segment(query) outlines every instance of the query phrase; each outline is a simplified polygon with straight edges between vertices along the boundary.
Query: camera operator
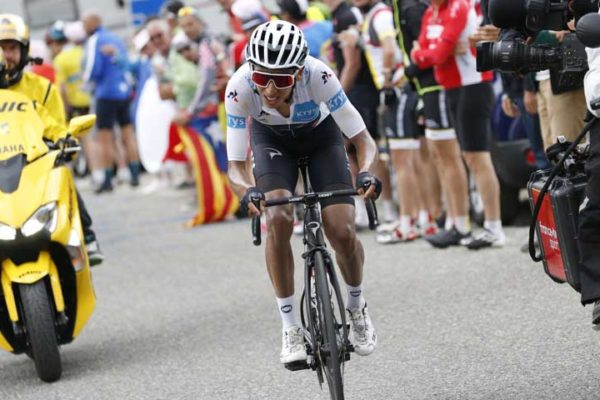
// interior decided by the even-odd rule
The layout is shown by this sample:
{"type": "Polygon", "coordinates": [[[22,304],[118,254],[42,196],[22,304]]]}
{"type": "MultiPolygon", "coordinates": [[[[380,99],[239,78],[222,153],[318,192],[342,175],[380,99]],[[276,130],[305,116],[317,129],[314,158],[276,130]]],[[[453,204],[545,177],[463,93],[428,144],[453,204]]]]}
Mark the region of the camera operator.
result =
{"type": "Polygon", "coordinates": [[[490,68],[522,73],[536,72],[537,90],[537,106],[545,149],[557,141],[558,136],[563,136],[572,141],[584,125],[585,107],[585,97],[583,91],[583,76],[587,68],[583,46],[571,32],[574,28],[574,19],[583,15],[591,10],[591,2],[587,0],[552,0],[490,0],[489,13],[496,26],[504,28],[501,36],[504,45],[493,46],[487,45],[491,51],[482,53],[477,62],[490,68]],[[503,60],[498,59],[501,53],[510,57],[503,60]],[[540,8],[540,3],[546,3],[546,8],[540,8]]]}
{"type": "MultiPolygon", "coordinates": [[[[600,111],[592,109],[591,103],[596,103],[600,96],[600,50],[587,48],[583,51],[583,46],[574,35],[565,34],[565,29],[574,30],[577,22],[583,15],[598,12],[598,0],[490,0],[490,16],[495,25],[507,29],[520,39],[496,44],[485,44],[478,48],[478,67],[483,70],[491,68],[523,73],[551,69],[553,75],[550,82],[542,83],[538,100],[547,100],[550,132],[545,135],[545,145],[553,144],[558,134],[573,139],[582,125],[582,116],[576,103],[580,101],[582,82],[584,88],[587,107],[596,117],[600,117],[600,111]],[[549,42],[553,35],[558,42],[558,47],[549,42]],[[525,37],[529,45],[535,40],[534,46],[525,45],[525,37]]],[[[578,219],[579,229],[577,239],[580,256],[579,270],[581,301],[583,305],[594,303],[592,318],[594,324],[600,324],[600,123],[593,123],[590,133],[590,156],[586,161],[585,168],[588,179],[585,198],[581,206],[578,219]]]]}

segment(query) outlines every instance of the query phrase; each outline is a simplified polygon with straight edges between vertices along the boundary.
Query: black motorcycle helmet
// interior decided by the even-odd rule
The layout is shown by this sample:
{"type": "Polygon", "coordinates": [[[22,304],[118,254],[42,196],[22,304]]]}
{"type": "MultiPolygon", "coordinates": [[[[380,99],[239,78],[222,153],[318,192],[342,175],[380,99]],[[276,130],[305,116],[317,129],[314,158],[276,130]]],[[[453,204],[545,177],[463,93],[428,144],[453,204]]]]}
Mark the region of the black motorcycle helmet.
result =
{"type": "Polygon", "coordinates": [[[20,63],[14,68],[8,69],[4,56],[1,57],[4,67],[0,66],[2,76],[0,78],[0,88],[5,88],[13,85],[17,83],[21,80],[24,69],[28,62],[29,58],[30,36],[29,29],[21,17],[13,14],[0,14],[0,42],[5,41],[14,41],[18,42],[21,48],[21,52],[20,63]]]}

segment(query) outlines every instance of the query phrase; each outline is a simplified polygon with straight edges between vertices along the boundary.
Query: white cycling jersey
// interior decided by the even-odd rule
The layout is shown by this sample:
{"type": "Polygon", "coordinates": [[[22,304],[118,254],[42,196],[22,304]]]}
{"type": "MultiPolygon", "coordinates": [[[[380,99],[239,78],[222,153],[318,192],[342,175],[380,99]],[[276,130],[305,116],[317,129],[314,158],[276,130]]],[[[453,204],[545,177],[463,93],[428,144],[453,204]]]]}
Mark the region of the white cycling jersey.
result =
{"type": "Polygon", "coordinates": [[[229,81],[226,90],[225,106],[227,117],[227,149],[228,159],[232,161],[245,161],[247,157],[249,117],[263,124],[276,127],[281,126],[288,130],[294,126],[319,125],[330,113],[346,137],[351,138],[366,128],[361,116],[347,98],[339,81],[331,69],[322,62],[312,57],[308,56],[305,62],[302,80],[296,82],[292,95],[290,116],[286,118],[277,111],[264,105],[255,85],[251,80],[251,69],[248,63],[241,66],[234,74],[229,81]]]}

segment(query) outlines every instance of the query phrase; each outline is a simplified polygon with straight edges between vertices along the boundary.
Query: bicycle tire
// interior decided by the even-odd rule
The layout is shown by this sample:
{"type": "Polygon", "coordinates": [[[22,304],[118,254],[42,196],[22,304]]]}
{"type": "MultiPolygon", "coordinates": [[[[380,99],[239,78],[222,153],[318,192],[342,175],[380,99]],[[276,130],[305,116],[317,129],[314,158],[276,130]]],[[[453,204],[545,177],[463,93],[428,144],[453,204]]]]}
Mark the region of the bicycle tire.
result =
{"type": "Polygon", "coordinates": [[[330,394],[332,400],[343,400],[344,398],[340,351],[338,344],[334,316],[334,312],[330,297],[329,287],[323,255],[320,251],[316,251],[314,256],[316,290],[319,313],[319,320],[322,339],[321,348],[327,350],[324,352],[320,352],[321,363],[324,370],[330,394]]]}

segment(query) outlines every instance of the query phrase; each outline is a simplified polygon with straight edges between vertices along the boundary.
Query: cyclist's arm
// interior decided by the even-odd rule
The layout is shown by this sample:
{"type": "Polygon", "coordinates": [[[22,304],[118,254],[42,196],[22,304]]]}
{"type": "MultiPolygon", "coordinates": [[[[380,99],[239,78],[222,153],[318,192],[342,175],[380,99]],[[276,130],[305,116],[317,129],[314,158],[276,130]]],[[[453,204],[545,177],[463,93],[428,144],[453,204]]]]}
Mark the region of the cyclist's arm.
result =
{"type": "Polygon", "coordinates": [[[377,146],[371,137],[361,116],[353,105],[348,100],[337,78],[329,68],[323,64],[319,70],[323,69],[327,74],[328,78],[325,83],[317,74],[313,74],[313,80],[311,84],[312,89],[315,100],[323,102],[326,104],[333,118],[343,133],[355,146],[357,151],[358,165],[361,172],[370,170],[374,163],[377,157],[377,146]]]}
{"type": "Polygon", "coordinates": [[[385,10],[376,14],[373,21],[373,25],[382,49],[383,57],[383,70],[385,78],[384,86],[390,86],[393,72],[396,67],[397,55],[399,51],[396,38],[396,33],[393,20],[393,15],[391,10],[385,10]]]}
{"type": "Polygon", "coordinates": [[[366,172],[371,171],[377,159],[378,155],[377,145],[367,130],[365,129],[349,139],[350,141],[356,149],[356,153],[359,172],[366,172]]]}
{"type": "Polygon", "coordinates": [[[343,88],[346,92],[352,89],[354,85],[362,64],[361,55],[360,49],[355,46],[345,46],[342,48],[342,52],[344,60],[344,66],[340,73],[340,81],[343,88]]]}
{"type": "Polygon", "coordinates": [[[244,105],[243,92],[242,94],[243,83],[234,76],[229,82],[226,89],[225,105],[227,124],[227,137],[226,141],[228,161],[228,176],[234,191],[241,198],[248,188],[254,186],[253,178],[248,170],[246,162],[248,150],[248,112],[244,105]],[[237,93],[234,97],[233,93],[237,93]]]}

